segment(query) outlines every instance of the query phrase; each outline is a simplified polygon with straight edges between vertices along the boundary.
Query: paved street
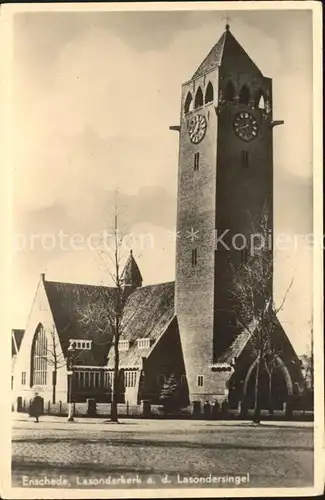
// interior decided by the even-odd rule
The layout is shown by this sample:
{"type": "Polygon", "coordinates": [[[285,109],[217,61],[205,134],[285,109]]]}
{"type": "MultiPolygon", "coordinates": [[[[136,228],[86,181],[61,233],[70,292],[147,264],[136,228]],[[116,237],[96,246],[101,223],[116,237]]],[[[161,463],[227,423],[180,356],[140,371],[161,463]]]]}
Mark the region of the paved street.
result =
{"type": "Polygon", "coordinates": [[[214,479],[218,484],[194,484],[194,486],[235,486],[228,477],[245,477],[239,487],[285,487],[312,486],[313,476],[313,423],[267,422],[255,427],[249,422],[221,421],[162,420],[122,419],[120,424],[107,423],[98,419],[77,419],[72,423],[68,423],[65,418],[45,416],[38,425],[25,414],[15,414],[13,434],[13,486],[22,486],[24,480],[30,486],[36,486],[35,480],[44,477],[65,480],[68,487],[97,487],[101,478],[109,488],[112,478],[124,478],[129,478],[133,486],[140,486],[137,477],[144,480],[155,481],[150,487],[172,486],[189,487],[186,477],[221,476],[228,479],[214,479]],[[162,484],[162,478],[167,478],[172,483],[162,484]]]}

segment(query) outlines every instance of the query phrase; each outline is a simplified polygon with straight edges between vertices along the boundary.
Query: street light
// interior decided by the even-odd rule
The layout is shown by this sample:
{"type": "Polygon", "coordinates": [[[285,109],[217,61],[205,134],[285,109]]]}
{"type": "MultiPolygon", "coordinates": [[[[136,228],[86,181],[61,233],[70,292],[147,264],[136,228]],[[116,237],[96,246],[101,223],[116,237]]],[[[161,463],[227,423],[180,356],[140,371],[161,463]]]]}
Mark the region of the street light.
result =
{"type": "Polygon", "coordinates": [[[68,381],[68,419],[69,423],[74,421],[73,414],[72,390],[73,374],[73,358],[75,351],[75,347],[73,341],[68,348],[67,351],[67,365],[68,371],[67,369],[68,381]]]}

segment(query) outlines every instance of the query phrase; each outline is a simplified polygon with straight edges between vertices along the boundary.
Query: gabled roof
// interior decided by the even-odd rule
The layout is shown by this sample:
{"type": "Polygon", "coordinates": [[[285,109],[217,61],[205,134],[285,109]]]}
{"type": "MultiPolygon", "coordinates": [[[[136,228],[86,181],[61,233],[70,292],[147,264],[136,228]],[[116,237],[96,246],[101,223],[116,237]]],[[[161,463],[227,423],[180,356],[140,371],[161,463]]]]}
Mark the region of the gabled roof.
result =
{"type": "Polygon", "coordinates": [[[122,276],[123,281],[124,285],[129,286],[139,287],[142,286],[143,279],[141,273],[137,264],[133,256],[132,250],[130,250],[130,254],[123,271],[122,276]]]}
{"type": "MultiPolygon", "coordinates": [[[[122,331],[121,340],[130,340],[130,346],[129,351],[120,351],[120,366],[125,368],[128,367],[140,367],[142,364],[142,357],[146,357],[154,344],[166,330],[171,323],[175,316],[174,302],[175,286],[175,282],[169,282],[160,284],[147,286],[136,289],[129,297],[126,303],[122,321],[122,331]],[[138,349],[136,340],[142,338],[150,339],[150,349],[138,349]]],[[[111,369],[114,365],[114,357],[112,352],[109,356],[108,365],[111,369]]]]}
{"type": "Polygon", "coordinates": [[[76,351],[76,364],[85,365],[101,365],[105,364],[108,351],[111,344],[113,335],[110,326],[109,316],[110,310],[113,307],[116,289],[108,287],[47,281],[44,280],[44,285],[55,324],[64,353],[69,345],[69,339],[85,339],[92,340],[92,350],[76,351]]]}
{"type": "MultiPolygon", "coordinates": [[[[116,288],[79,284],[45,281],[44,285],[55,324],[64,353],[69,345],[69,339],[75,339],[92,340],[92,349],[76,351],[76,358],[75,363],[80,365],[99,366],[106,364],[106,359],[113,340],[113,331],[110,327],[111,313],[116,295],[116,288]]],[[[121,367],[125,364],[132,366],[140,365],[142,356],[146,356],[150,349],[137,349],[136,338],[149,338],[151,346],[167,328],[175,316],[174,305],[174,282],[137,288],[128,298],[124,307],[121,326],[122,338],[130,341],[131,348],[126,352],[120,351],[120,361],[121,367]]],[[[113,364],[113,355],[109,362],[113,364]]]]}
{"type": "Polygon", "coordinates": [[[236,336],[231,344],[219,357],[216,364],[225,364],[223,363],[231,364],[232,360],[239,357],[246,345],[249,340],[253,334],[253,332],[248,330],[244,330],[236,336]]]}
{"type": "Polygon", "coordinates": [[[243,63],[246,60],[252,68],[261,75],[261,72],[229,30],[229,25],[226,25],[226,29],[216,44],[212,48],[206,57],[200,65],[192,77],[193,79],[201,76],[207,73],[216,67],[221,66],[228,62],[233,62],[235,67],[240,59],[243,63]]]}
{"type": "Polygon", "coordinates": [[[17,355],[20,348],[20,347],[25,330],[21,329],[12,329],[12,343],[11,341],[12,349],[12,356],[17,355]]]}

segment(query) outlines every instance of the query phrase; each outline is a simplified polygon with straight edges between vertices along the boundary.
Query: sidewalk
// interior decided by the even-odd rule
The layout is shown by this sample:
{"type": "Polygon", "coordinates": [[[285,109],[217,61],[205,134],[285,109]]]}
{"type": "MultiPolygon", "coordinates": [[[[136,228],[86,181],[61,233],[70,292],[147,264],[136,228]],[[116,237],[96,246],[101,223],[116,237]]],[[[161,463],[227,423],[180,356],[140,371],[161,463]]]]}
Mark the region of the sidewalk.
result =
{"type": "MultiPolygon", "coordinates": [[[[133,424],[138,425],[148,426],[156,428],[160,427],[164,428],[172,426],[187,427],[207,426],[218,427],[220,426],[225,427],[281,427],[313,428],[314,423],[310,421],[263,421],[259,424],[254,424],[249,420],[206,420],[184,419],[156,419],[134,418],[120,418],[118,424],[109,421],[108,417],[74,417],[74,422],[68,422],[67,416],[45,415],[40,416],[40,424],[66,424],[71,426],[78,425],[114,426],[127,425],[129,426],[133,424]]],[[[33,423],[35,420],[26,413],[12,412],[12,417],[13,423],[33,423]]]]}

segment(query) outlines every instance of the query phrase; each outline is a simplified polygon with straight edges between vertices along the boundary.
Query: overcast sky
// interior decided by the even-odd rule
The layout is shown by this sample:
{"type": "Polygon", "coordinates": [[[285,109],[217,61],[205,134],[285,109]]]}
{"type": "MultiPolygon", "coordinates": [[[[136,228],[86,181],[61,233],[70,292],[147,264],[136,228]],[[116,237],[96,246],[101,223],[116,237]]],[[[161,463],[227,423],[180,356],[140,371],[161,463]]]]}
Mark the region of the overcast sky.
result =
{"type": "MultiPolygon", "coordinates": [[[[86,235],[111,226],[115,193],[117,189],[121,223],[134,233],[151,232],[155,247],[134,251],[146,284],[173,280],[175,275],[175,244],[171,233],[175,229],[178,156],[178,134],[168,127],[179,123],[181,83],[189,79],[224,30],[226,12],[214,12],[103,13],[29,13],[16,15],[14,26],[14,232],[23,235],[69,233],[86,235]]],[[[230,16],[231,31],[265,75],[273,79],[274,119],[285,120],[285,125],[274,129],[275,195],[275,233],[306,234],[312,231],[312,38],[310,11],[232,12],[230,16]]],[[[105,279],[97,257],[90,250],[47,250],[38,245],[14,253],[15,308],[12,327],[24,329],[40,273],[45,272],[48,279],[84,283],[97,283],[105,279]]],[[[280,318],[298,353],[305,351],[309,336],[311,312],[311,281],[312,271],[311,250],[303,242],[296,249],[276,251],[275,284],[276,301],[280,301],[292,277],[294,281],[280,318]]]]}

